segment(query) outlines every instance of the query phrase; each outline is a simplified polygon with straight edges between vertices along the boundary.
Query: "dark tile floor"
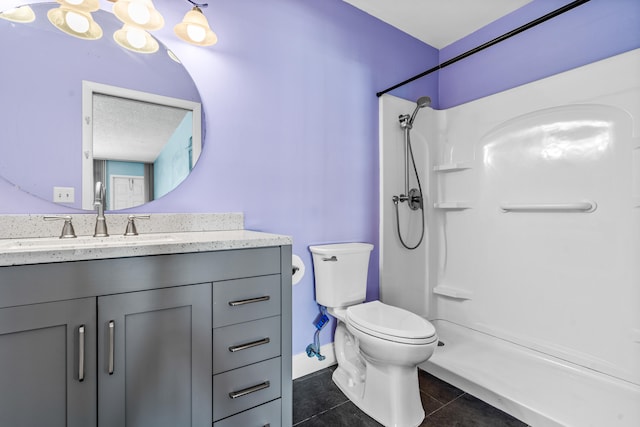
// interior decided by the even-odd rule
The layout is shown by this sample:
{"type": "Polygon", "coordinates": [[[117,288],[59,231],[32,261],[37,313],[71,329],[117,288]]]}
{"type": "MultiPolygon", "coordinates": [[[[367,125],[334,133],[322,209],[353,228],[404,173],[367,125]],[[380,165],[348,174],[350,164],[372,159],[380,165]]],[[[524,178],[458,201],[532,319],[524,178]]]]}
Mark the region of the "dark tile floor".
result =
{"type": "MultiPolygon", "coordinates": [[[[421,397],[426,416],[420,427],[526,427],[526,424],[447,383],[425,372],[420,370],[419,375],[421,397]]],[[[293,425],[299,427],[377,427],[381,425],[364,413],[351,403],[332,381],[331,376],[336,366],[296,379],[293,384],[293,425]]]]}

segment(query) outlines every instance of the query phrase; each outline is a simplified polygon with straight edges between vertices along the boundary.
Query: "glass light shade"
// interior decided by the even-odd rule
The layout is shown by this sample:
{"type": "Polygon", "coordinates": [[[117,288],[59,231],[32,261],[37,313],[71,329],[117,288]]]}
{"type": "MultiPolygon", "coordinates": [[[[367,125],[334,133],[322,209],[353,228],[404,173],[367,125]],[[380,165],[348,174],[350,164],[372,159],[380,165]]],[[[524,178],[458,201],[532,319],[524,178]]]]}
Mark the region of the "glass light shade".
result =
{"type": "Polygon", "coordinates": [[[205,46],[214,45],[218,40],[216,34],[211,30],[207,19],[198,7],[194,7],[193,9],[187,12],[183,20],[174,27],[174,31],[177,36],[183,40],[194,45],[205,46]]]}
{"type": "Polygon", "coordinates": [[[99,0],[55,0],[60,4],[68,9],[71,9],[76,11],[89,12],[97,11],[100,7],[99,0]]]}
{"type": "Polygon", "coordinates": [[[156,39],[151,36],[147,31],[138,27],[125,24],[122,28],[114,33],[114,39],[120,46],[137,53],[146,53],[148,54],[157,52],[159,49],[159,44],[156,39]]]}
{"type": "Polygon", "coordinates": [[[141,28],[149,31],[161,29],[164,25],[164,19],[160,13],[155,8],[151,0],[118,0],[113,7],[113,12],[123,23],[141,28]]]}
{"type": "Polygon", "coordinates": [[[61,6],[58,8],[52,9],[48,11],[47,16],[50,22],[58,29],[68,34],[82,39],[91,40],[96,40],[101,38],[103,34],[102,28],[94,21],[90,13],[76,10],[70,9],[65,6],[61,6]]]}
{"type": "Polygon", "coordinates": [[[35,14],[30,6],[19,6],[21,7],[14,8],[0,12],[0,19],[3,19],[15,22],[22,23],[29,23],[35,21],[35,14]]]}

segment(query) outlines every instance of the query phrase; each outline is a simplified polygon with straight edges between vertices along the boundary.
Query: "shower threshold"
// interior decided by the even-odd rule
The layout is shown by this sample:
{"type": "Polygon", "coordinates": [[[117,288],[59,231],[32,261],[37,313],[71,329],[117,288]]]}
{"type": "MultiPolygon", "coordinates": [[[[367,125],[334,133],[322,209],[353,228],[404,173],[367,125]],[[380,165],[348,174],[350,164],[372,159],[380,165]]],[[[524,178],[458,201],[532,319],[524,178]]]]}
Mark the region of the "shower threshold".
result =
{"type": "Polygon", "coordinates": [[[479,398],[530,425],[537,427],[597,427],[601,426],[616,427],[635,427],[640,425],[640,386],[609,376],[454,323],[442,320],[432,320],[440,339],[445,345],[437,348],[433,356],[426,362],[420,365],[421,369],[479,398]]]}

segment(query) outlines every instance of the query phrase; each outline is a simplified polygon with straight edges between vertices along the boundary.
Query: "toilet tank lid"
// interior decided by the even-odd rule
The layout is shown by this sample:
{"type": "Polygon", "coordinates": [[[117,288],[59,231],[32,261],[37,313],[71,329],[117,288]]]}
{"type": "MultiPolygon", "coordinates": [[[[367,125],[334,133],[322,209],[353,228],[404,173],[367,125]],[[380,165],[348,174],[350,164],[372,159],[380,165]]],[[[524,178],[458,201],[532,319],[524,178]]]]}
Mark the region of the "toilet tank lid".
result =
{"type": "Polygon", "coordinates": [[[357,253],[370,252],[374,248],[373,244],[367,243],[336,243],[338,244],[317,245],[309,246],[309,250],[314,254],[327,255],[337,255],[344,254],[357,253]]]}
{"type": "Polygon", "coordinates": [[[347,309],[346,317],[348,321],[365,328],[374,331],[393,337],[415,339],[420,339],[432,337],[436,334],[435,328],[430,322],[418,315],[407,310],[385,304],[379,301],[373,301],[365,303],[351,306],[347,309]]]}

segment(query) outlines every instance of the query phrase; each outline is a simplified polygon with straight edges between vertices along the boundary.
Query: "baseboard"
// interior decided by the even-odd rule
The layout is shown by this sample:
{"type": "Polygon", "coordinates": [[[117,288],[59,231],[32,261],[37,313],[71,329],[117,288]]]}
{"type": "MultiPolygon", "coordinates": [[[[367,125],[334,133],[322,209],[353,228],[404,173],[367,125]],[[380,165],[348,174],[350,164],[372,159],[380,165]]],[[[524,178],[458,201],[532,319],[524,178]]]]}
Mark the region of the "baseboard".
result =
{"type": "Polygon", "coordinates": [[[293,379],[299,378],[331,366],[337,364],[336,360],[333,343],[329,343],[321,346],[320,351],[323,356],[325,356],[325,359],[321,361],[316,357],[311,358],[304,352],[292,356],[292,368],[293,379]]]}

